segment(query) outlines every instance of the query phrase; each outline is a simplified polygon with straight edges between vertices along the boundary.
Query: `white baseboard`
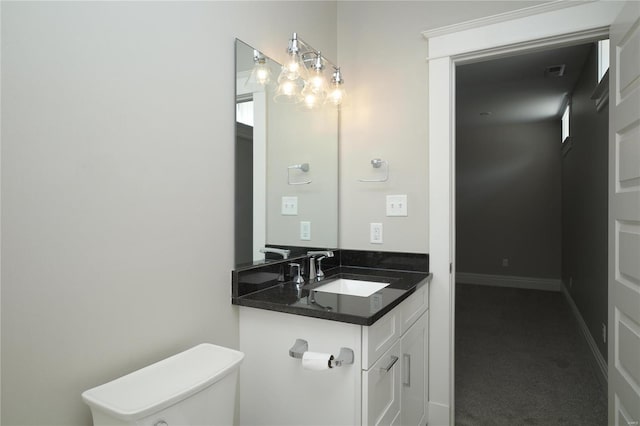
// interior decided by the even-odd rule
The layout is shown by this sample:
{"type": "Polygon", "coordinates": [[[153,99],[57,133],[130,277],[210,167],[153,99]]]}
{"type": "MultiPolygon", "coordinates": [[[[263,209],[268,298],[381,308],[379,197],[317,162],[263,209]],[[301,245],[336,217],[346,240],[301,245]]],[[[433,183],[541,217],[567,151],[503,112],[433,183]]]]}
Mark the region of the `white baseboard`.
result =
{"type": "Polygon", "coordinates": [[[608,378],[608,368],[607,364],[599,350],[595,341],[580,312],[566,287],[565,283],[562,283],[561,290],[570,306],[573,313],[593,355],[593,360],[596,366],[596,370],[598,373],[598,378],[606,391],[607,388],[608,378]]]}
{"type": "Polygon", "coordinates": [[[510,276],[456,272],[455,277],[456,282],[470,284],[517,288],[560,292],[562,287],[561,279],[556,279],[529,277],[510,276]]]}
{"type": "Polygon", "coordinates": [[[448,426],[451,424],[450,413],[450,406],[442,404],[429,401],[428,415],[428,419],[427,426],[448,426]]]}

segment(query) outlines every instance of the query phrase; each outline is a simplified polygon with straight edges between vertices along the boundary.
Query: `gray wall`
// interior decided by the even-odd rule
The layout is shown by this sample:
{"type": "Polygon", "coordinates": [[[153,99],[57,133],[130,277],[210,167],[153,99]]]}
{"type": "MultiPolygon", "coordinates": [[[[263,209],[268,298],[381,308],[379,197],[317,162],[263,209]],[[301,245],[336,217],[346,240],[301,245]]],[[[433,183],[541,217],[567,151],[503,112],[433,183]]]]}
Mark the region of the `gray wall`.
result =
{"type": "Polygon", "coordinates": [[[2,425],[74,425],[91,423],[89,409],[81,401],[80,392],[203,341],[234,347],[238,345],[237,311],[230,303],[230,272],[233,268],[234,70],[234,37],[242,39],[282,61],[291,31],[304,31],[304,38],[322,47],[328,56],[336,57],[336,4],[331,2],[14,2],[2,3],[2,425]]]}
{"type": "Polygon", "coordinates": [[[433,28],[531,6],[536,2],[472,1],[338,1],[339,63],[342,67],[350,99],[343,108],[340,129],[340,247],[350,249],[416,252],[428,252],[429,229],[428,192],[428,81],[427,44],[420,32],[433,28]],[[406,194],[408,198],[408,217],[387,217],[385,207],[386,195],[406,194]],[[382,183],[362,183],[357,179],[377,177],[369,161],[375,157],[389,161],[390,168],[389,181],[382,183]],[[383,223],[383,244],[370,244],[369,239],[369,225],[372,221],[383,223]]]}
{"type": "Polygon", "coordinates": [[[456,252],[457,272],[542,278],[560,278],[561,266],[560,254],[561,250],[561,181],[560,126],[559,121],[542,122],[516,125],[460,127],[456,130],[456,252]],[[509,258],[509,267],[502,267],[502,258],[509,258]]]}
{"type": "Polygon", "coordinates": [[[594,338],[603,357],[607,360],[607,347],[602,338],[602,323],[607,324],[607,260],[608,174],[608,106],[599,112],[595,109],[595,102],[589,98],[596,86],[597,52],[595,45],[586,62],[581,76],[573,93],[570,126],[570,131],[573,144],[571,149],[562,159],[562,195],[563,199],[562,212],[562,226],[563,230],[562,247],[562,279],[594,338]]]}

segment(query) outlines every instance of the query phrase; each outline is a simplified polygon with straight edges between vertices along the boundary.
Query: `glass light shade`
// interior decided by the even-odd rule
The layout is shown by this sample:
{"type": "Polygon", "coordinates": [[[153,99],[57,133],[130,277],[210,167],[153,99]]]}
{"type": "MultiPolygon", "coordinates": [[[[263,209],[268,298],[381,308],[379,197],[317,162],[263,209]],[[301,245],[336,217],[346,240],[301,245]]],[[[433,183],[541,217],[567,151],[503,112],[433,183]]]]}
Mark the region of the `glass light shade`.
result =
{"type": "Polygon", "coordinates": [[[257,85],[265,86],[271,82],[271,71],[270,67],[263,62],[261,63],[257,62],[252,70],[252,71],[245,84],[246,86],[250,86],[257,85]]]}
{"type": "Polygon", "coordinates": [[[344,82],[341,71],[339,67],[334,67],[334,72],[329,86],[327,95],[326,102],[337,106],[342,104],[346,96],[346,92],[344,88],[344,82]]]}
{"type": "Polygon", "coordinates": [[[327,82],[321,70],[313,70],[310,74],[308,81],[311,90],[316,93],[322,94],[326,92],[327,88],[327,82]]]}
{"type": "Polygon", "coordinates": [[[317,92],[313,90],[311,85],[307,84],[301,93],[302,97],[302,105],[304,109],[316,109],[322,106],[324,99],[324,92],[317,92]]]}
{"type": "Polygon", "coordinates": [[[326,102],[335,105],[341,105],[346,97],[346,91],[343,86],[343,84],[334,83],[330,85],[326,98],[326,102]]]}
{"type": "Polygon", "coordinates": [[[299,80],[291,80],[287,78],[282,78],[279,82],[276,92],[274,96],[274,101],[280,103],[295,103],[300,101],[302,97],[299,80]]]}
{"type": "Polygon", "coordinates": [[[281,72],[278,78],[278,82],[283,79],[295,80],[306,77],[306,69],[300,57],[297,53],[289,53],[287,61],[283,64],[281,72]]]}

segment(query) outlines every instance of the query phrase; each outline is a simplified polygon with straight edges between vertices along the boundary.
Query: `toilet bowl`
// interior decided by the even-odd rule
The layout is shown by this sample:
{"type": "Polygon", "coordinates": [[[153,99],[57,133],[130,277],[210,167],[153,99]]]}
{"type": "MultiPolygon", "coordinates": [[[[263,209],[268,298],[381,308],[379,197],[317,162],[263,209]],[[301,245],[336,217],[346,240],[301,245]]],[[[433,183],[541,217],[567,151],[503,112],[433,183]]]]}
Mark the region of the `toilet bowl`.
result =
{"type": "Polygon", "coordinates": [[[245,355],[241,352],[212,344],[204,343],[127,375],[86,391],[82,393],[82,399],[90,407],[93,418],[94,426],[115,425],[163,426],[213,426],[233,424],[238,367],[245,355]]]}

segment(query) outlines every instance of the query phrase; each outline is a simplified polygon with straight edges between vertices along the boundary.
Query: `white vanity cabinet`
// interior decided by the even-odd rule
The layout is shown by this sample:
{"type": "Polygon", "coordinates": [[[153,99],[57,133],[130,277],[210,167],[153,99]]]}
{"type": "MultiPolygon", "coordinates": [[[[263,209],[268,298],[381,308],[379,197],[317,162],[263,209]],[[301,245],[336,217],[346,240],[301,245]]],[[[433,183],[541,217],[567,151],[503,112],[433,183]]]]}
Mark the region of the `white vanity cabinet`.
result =
{"type": "Polygon", "coordinates": [[[428,292],[425,285],[406,300],[370,327],[363,327],[363,346],[368,349],[363,352],[363,408],[362,425],[425,425],[427,418],[428,382],[428,292]]]}
{"type": "Polygon", "coordinates": [[[240,306],[240,350],[246,354],[240,370],[240,425],[426,425],[428,369],[427,331],[428,311],[428,285],[423,285],[405,300],[373,324],[368,326],[240,306]],[[354,353],[354,363],[322,371],[303,369],[301,360],[289,356],[289,350],[298,338],[308,341],[308,351],[331,353],[337,357],[341,347],[351,348],[354,353]]]}

